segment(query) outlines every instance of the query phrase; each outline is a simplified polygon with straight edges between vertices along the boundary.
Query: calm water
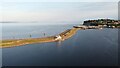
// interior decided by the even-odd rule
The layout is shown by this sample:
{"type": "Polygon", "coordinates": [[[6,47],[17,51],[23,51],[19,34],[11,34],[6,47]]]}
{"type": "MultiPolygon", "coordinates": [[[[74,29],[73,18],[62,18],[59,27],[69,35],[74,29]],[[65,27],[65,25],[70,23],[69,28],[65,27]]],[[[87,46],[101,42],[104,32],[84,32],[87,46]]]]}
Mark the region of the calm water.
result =
{"type": "MultiPolygon", "coordinates": [[[[4,66],[92,66],[97,66],[103,65],[110,66],[117,65],[118,55],[118,29],[108,29],[96,30],[93,29],[89,30],[80,30],[72,37],[71,38],[60,43],[56,42],[36,44],[31,44],[24,46],[17,47],[11,48],[6,48],[2,49],[3,65],[4,66]]],[[[32,37],[43,37],[43,33],[46,33],[47,36],[55,35],[67,29],[72,28],[73,24],[71,25],[23,25],[15,26],[17,25],[8,25],[4,24],[3,27],[3,34],[2,38],[4,39],[21,38],[29,38],[28,34],[32,34],[32,37]],[[12,36],[14,37],[11,37],[12,36]]]]}

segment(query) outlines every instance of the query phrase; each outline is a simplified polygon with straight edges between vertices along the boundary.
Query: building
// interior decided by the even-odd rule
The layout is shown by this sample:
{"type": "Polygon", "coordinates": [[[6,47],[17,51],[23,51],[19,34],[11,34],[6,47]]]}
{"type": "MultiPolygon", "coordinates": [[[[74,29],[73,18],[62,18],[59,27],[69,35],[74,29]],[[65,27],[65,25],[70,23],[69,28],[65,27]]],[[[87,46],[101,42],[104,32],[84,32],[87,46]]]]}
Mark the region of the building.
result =
{"type": "Polygon", "coordinates": [[[55,36],[55,40],[57,41],[62,40],[62,37],[60,35],[56,35],[58,36],[55,36]]]}

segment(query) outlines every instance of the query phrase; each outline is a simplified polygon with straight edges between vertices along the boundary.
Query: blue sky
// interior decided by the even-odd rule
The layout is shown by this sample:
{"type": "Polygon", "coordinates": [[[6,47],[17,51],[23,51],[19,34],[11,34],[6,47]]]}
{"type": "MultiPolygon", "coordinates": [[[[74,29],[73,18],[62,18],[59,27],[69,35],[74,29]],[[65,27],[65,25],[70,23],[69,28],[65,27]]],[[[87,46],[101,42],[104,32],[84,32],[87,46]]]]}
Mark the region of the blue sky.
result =
{"type": "Polygon", "coordinates": [[[12,0],[10,1],[4,0],[4,2],[2,2],[2,6],[1,4],[2,9],[0,9],[2,12],[2,18],[0,18],[0,21],[9,21],[26,22],[36,22],[34,21],[39,22],[78,22],[89,19],[105,18],[109,18],[116,19],[118,18],[118,3],[117,1],[119,0],[116,0],[109,2],[106,0],[106,2],[99,0],[98,1],[94,0],[90,2],[86,0],[85,0],[82,2],[76,2],[79,0],[69,0],[72,2],[66,2],[62,1],[60,2],[53,0],[51,0],[51,2],[47,0],[44,0],[44,3],[43,0],[42,0],[38,2],[37,1],[39,0],[28,0],[30,1],[26,0],[12,0]]]}

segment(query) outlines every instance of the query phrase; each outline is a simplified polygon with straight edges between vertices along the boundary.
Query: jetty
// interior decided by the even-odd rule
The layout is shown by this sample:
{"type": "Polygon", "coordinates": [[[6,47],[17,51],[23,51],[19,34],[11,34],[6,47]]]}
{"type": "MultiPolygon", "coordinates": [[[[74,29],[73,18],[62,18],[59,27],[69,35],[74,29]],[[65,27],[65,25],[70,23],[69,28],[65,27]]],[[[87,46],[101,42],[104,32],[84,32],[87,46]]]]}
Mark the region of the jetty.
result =
{"type": "Polygon", "coordinates": [[[21,46],[29,44],[40,43],[53,42],[63,41],[73,36],[77,31],[78,30],[81,28],[71,28],[73,29],[69,29],[57,35],[53,36],[43,37],[39,38],[35,38],[21,39],[14,39],[4,40],[0,40],[0,48],[8,48],[12,47],[21,46]]]}
{"type": "Polygon", "coordinates": [[[37,38],[31,38],[31,36],[30,34],[30,38],[26,39],[14,39],[4,40],[0,40],[0,48],[7,48],[12,47],[21,46],[29,44],[40,43],[52,42],[56,42],[63,41],[73,36],[77,31],[77,30],[81,29],[79,30],[92,29],[96,29],[111,28],[120,28],[120,20],[105,19],[100,19],[96,20],[90,20],[84,21],[83,25],[75,26],[72,27],[74,28],[66,30],[63,32],[59,34],[54,36],[45,36],[45,33],[44,34],[45,37],[37,38]]]}

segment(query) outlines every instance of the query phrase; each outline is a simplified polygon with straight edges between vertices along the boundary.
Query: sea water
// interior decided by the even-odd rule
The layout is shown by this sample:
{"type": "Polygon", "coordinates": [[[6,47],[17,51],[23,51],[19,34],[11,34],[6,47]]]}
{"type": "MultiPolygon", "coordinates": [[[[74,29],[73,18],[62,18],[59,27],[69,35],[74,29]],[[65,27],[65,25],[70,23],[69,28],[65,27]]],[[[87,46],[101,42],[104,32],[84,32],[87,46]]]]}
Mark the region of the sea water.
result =
{"type": "MultiPolygon", "coordinates": [[[[106,29],[108,28],[100,30],[98,29],[80,30],[78,30],[76,34],[70,38],[62,42],[58,43],[59,42],[42,43],[30,44],[23,46],[16,47],[10,48],[3,48],[2,51],[2,65],[5,66],[102,66],[116,66],[118,63],[118,29],[106,29]]],[[[11,39],[30,38],[29,35],[30,33],[32,36],[32,38],[43,37],[44,37],[44,33],[46,34],[45,36],[49,36],[56,35],[64,31],[65,30],[72,28],[72,27],[77,24],[68,24],[50,25],[20,25],[4,24],[2,28],[3,28],[2,31],[3,36],[1,37],[4,39],[11,39]]]]}

